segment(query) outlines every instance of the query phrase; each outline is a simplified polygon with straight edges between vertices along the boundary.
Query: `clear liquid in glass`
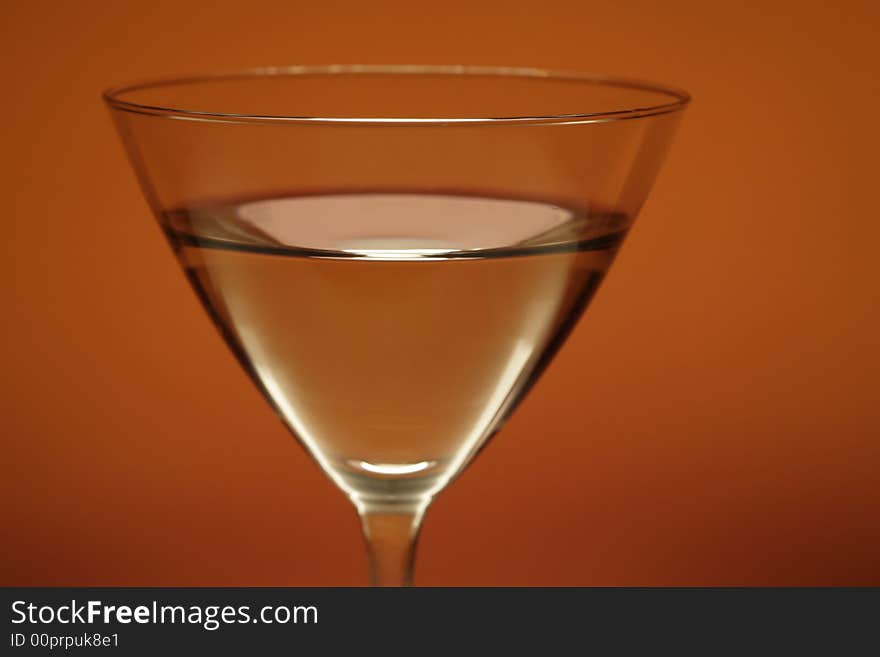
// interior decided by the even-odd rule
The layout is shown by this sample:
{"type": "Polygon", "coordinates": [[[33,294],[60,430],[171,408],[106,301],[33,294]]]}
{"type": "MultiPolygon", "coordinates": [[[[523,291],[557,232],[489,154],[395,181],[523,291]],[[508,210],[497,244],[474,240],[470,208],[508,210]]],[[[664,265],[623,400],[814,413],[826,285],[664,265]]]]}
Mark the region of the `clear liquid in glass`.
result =
{"type": "Polygon", "coordinates": [[[384,503],[428,497],[443,488],[496,430],[542,371],[588,303],[613,260],[630,221],[618,212],[570,209],[531,201],[432,194],[378,193],[264,198],[224,204],[200,204],[166,213],[162,222],[194,287],[237,356],[286,423],[333,480],[358,503],[384,503]]]}

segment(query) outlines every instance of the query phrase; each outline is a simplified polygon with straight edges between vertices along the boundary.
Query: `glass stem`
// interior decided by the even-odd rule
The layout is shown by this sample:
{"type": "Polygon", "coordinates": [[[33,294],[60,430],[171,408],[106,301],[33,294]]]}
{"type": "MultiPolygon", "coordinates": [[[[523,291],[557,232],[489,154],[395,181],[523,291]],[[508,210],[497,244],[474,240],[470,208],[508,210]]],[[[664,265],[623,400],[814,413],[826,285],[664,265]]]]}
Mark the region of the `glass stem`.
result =
{"type": "Polygon", "coordinates": [[[371,585],[381,587],[402,587],[411,586],[416,544],[426,504],[417,504],[402,506],[364,506],[358,510],[367,547],[370,564],[371,585]]]}

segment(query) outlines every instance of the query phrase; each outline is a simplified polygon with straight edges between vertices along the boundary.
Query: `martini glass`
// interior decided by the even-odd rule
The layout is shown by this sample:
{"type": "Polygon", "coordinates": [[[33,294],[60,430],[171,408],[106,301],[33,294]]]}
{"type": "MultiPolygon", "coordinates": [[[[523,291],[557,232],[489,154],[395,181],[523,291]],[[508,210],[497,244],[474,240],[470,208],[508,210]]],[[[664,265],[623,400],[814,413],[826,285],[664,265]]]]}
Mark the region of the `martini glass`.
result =
{"type": "Polygon", "coordinates": [[[539,377],[584,310],[608,270],[654,180],[689,96],[684,92],[647,83],[529,69],[457,67],[333,66],[268,69],[167,79],[115,88],[104,94],[148,202],[194,290],[234,354],[287,427],[327,475],[352,501],[362,522],[374,586],[410,585],[420,523],[433,498],[474,458],[539,377]]]}

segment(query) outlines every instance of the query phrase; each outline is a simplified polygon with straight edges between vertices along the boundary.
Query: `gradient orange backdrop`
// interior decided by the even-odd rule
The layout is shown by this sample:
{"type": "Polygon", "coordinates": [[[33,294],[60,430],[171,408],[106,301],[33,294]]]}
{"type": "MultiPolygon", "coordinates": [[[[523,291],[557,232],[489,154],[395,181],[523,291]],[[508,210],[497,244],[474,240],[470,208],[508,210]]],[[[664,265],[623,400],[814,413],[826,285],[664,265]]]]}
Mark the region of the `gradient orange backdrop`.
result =
{"type": "Polygon", "coordinates": [[[620,258],[585,318],[540,383],[492,445],[428,512],[415,577],[420,585],[755,585],[880,584],[880,366],[877,192],[878,3],[860,2],[509,2],[15,1],[5,3],[0,63],[6,90],[2,112],[3,288],[0,492],[0,585],[355,585],[366,584],[366,564],[353,510],[282,427],[227,351],[184,280],[145,205],[98,94],[108,84],[164,74],[275,64],[370,63],[458,63],[575,69],[651,79],[688,88],[695,96],[663,173],[620,258]]]}

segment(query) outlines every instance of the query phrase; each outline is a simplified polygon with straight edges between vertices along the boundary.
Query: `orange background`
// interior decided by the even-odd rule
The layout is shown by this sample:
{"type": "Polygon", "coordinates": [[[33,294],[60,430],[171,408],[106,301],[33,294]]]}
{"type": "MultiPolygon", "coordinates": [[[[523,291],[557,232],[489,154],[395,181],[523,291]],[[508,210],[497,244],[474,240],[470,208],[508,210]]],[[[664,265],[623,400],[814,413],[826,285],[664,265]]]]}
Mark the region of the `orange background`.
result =
{"type": "Polygon", "coordinates": [[[877,3],[865,2],[531,2],[91,2],[19,0],[5,3],[0,64],[6,85],[3,118],[2,361],[0,492],[0,585],[358,585],[366,583],[366,564],[353,510],[279,424],[228,352],[198,304],[149,214],[97,93],[111,83],[166,74],[273,64],[372,63],[457,63],[574,69],[652,79],[688,88],[695,96],[663,173],[611,275],[558,359],[493,444],[432,507],[423,533],[415,580],[421,585],[880,585],[880,368],[877,192],[877,3]]]}

